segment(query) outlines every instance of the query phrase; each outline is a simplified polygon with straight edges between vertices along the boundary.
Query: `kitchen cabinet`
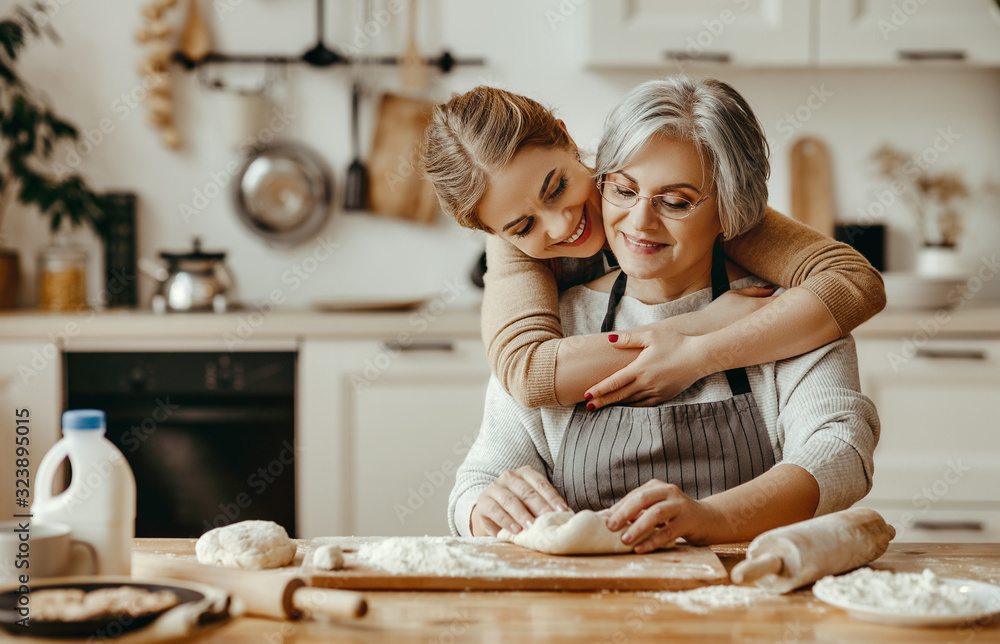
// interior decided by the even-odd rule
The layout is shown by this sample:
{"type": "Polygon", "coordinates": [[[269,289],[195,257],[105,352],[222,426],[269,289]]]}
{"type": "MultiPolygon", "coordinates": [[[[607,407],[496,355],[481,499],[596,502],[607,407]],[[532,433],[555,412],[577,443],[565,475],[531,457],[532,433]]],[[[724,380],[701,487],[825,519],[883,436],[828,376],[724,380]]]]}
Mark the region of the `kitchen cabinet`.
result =
{"type": "Polygon", "coordinates": [[[981,65],[1000,65],[1000,10],[994,0],[837,0],[820,0],[817,6],[818,14],[817,57],[821,65],[863,66],[870,65],[894,65],[917,61],[952,60],[981,65]]]}
{"type": "Polygon", "coordinates": [[[17,508],[15,498],[17,465],[15,461],[16,440],[18,436],[28,435],[29,486],[33,493],[35,472],[43,457],[61,435],[62,389],[62,356],[59,347],[54,342],[26,342],[2,341],[0,345],[0,413],[3,417],[0,439],[4,445],[0,449],[3,459],[0,463],[0,490],[5,491],[0,500],[0,516],[9,519],[14,512],[27,512],[26,508],[17,508]],[[17,430],[19,426],[29,428],[17,430]]]}
{"type": "MultiPolygon", "coordinates": [[[[994,0],[712,0],[694,3],[677,0],[606,0],[590,4],[589,64],[592,68],[637,67],[663,68],[685,62],[713,63],[765,67],[828,66],[832,67],[895,66],[931,61],[956,61],[977,65],[1000,65],[1000,10],[994,0]]],[[[560,22],[549,16],[554,29],[560,22]]]]}
{"type": "Polygon", "coordinates": [[[454,475],[478,432],[490,372],[482,343],[477,339],[449,338],[402,339],[403,335],[385,340],[306,340],[300,348],[300,394],[299,407],[302,442],[298,474],[301,534],[308,536],[339,534],[397,536],[447,535],[447,500],[454,483],[454,475]]]}
{"type": "Polygon", "coordinates": [[[1000,338],[967,339],[929,338],[925,331],[898,339],[864,339],[857,342],[862,391],[876,403],[881,421],[881,436],[875,454],[875,479],[872,491],[860,504],[883,511],[901,531],[900,539],[910,541],[990,541],[1000,538],[1000,502],[995,491],[1000,487],[1000,434],[997,430],[996,405],[1000,398],[1000,338]]]}
{"type": "Polygon", "coordinates": [[[663,67],[676,62],[690,61],[755,65],[805,65],[809,63],[810,3],[799,0],[705,0],[695,3],[684,0],[603,0],[591,4],[590,61],[591,67],[646,66],[663,67]]]}

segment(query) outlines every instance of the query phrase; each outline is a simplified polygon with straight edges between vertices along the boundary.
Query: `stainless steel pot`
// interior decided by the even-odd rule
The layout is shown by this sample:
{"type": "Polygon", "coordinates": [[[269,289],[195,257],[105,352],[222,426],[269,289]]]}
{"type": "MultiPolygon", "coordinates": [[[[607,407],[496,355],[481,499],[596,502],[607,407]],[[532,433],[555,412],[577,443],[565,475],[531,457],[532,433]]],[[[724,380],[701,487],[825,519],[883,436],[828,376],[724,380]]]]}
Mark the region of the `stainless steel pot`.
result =
{"type": "Polygon", "coordinates": [[[235,302],[235,281],[224,264],[225,252],[205,252],[201,250],[200,240],[195,238],[193,242],[193,251],[186,253],[175,253],[163,252],[159,255],[166,263],[163,273],[157,276],[160,280],[158,291],[152,301],[153,311],[159,313],[185,311],[212,311],[221,313],[232,307],[235,302]]]}

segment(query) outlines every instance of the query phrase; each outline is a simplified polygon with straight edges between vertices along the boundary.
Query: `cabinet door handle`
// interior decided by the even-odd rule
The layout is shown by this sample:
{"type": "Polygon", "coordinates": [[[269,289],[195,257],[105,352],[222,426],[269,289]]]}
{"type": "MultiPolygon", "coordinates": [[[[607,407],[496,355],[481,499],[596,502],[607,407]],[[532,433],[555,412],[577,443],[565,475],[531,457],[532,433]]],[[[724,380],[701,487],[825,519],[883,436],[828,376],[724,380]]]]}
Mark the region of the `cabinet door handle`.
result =
{"type": "Polygon", "coordinates": [[[967,360],[972,360],[979,361],[986,360],[987,356],[986,351],[970,349],[966,350],[960,349],[924,349],[922,348],[917,350],[915,355],[919,358],[934,359],[967,360]]]}
{"type": "Polygon", "coordinates": [[[966,59],[966,52],[963,50],[900,50],[897,52],[900,60],[907,61],[961,61],[966,59]]]}
{"type": "Polygon", "coordinates": [[[691,54],[687,52],[679,50],[668,50],[664,52],[664,58],[671,61],[691,61],[717,63],[727,63],[731,62],[731,55],[727,52],[704,52],[697,54],[691,54]]]}
{"type": "Polygon", "coordinates": [[[385,349],[389,351],[406,352],[432,351],[437,352],[452,352],[455,350],[454,343],[449,341],[433,341],[411,342],[405,344],[395,341],[387,341],[383,343],[385,349]]]}
{"type": "Polygon", "coordinates": [[[940,520],[936,521],[928,520],[919,520],[914,522],[913,529],[932,530],[951,530],[974,531],[983,531],[985,527],[984,523],[980,521],[948,521],[940,520]]]}

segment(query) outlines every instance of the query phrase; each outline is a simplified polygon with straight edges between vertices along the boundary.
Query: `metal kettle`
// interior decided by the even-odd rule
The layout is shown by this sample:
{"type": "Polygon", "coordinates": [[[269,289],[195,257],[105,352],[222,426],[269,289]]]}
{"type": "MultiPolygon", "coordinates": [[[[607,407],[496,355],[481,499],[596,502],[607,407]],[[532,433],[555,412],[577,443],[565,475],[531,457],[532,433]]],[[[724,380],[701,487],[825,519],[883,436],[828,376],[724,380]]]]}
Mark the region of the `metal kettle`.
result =
{"type": "Polygon", "coordinates": [[[152,307],[155,313],[201,311],[211,311],[222,313],[235,304],[235,281],[224,264],[225,252],[206,252],[201,250],[200,239],[194,238],[192,251],[185,253],[160,252],[160,256],[167,264],[157,276],[159,283],[158,292],[153,296],[152,307]]]}

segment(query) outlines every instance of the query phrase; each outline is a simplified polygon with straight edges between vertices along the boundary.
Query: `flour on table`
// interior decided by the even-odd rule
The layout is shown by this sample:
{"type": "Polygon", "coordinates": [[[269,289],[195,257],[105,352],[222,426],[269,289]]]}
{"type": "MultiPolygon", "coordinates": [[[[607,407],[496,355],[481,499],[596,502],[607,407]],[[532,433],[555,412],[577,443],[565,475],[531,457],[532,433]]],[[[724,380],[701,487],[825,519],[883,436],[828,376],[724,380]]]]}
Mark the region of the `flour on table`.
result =
{"type": "Polygon", "coordinates": [[[774,600],[773,594],[761,589],[753,587],[726,585],[714,585],[687,591],[653,593],[651,596],[663,601],[669,602],[688,612],[700,614],[707,614],[714,609],[729,608],[746,608],[759,601],[774,600]]]}
{"type": "Polygon", "coordinates": [[[921,573],[893,573],[889,571],[877,571],[870,568],[863,568],[846,575],[825,577],[816,582],[813,591],[819,591],[823,597],[863,607],[896,613],[919,615],[948,615],[981,613],[981,607],[972,597],[945,583],[931,571],[926,569],[921,573]]]}
{"type": "Polygon", "coordinates": [[[296,548],[283,527],[271,521],[250,520],[236,523],[208,531],[199,538],[195,546],[198,562],[204,564],[217,564],[230,567],[249,569],[267,569],[285,566],[294,559],[296,548]]]}
{"type": "Polygon", "coordinates": [[[440,576],[462,576],[496,570],[498,566],[496,559],[473,554],[467,551],[468,545],[456,538],[446,537],[393,537],[377,542],[362,545],[358,550],[357,557],[369,565],[393,574],[418,574],[440,576]]]}

